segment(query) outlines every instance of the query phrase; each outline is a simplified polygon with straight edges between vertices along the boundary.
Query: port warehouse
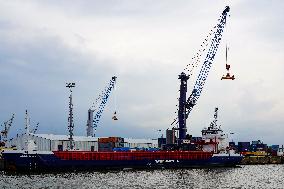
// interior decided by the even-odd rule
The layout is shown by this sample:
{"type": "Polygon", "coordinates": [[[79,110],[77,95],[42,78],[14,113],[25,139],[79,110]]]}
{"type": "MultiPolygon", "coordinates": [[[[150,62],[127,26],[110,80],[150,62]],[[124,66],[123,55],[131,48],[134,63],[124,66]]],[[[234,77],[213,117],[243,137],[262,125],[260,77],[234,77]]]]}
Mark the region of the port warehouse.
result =
{"type": "MultiPolygon", "coordinates": [[[[131,138],[111,137],[105,137],[77,136],[73,136],[74,142],[75,150],[90,151],[110,151],[114,148],[136,148],[145,149],[154,148],[158,148],[158,139],[135,139],[131,138]]],[[[34,140],[37,150],[42,151],[64,151],[69,149],[69,135],[40,134],[34,134],[30,133],[29,135],[24,134],[18,135],[14,138],[10,139],[6,144],[7,147],[15,147],[20,150],[25,149],[27,140],[34,140]]]]}

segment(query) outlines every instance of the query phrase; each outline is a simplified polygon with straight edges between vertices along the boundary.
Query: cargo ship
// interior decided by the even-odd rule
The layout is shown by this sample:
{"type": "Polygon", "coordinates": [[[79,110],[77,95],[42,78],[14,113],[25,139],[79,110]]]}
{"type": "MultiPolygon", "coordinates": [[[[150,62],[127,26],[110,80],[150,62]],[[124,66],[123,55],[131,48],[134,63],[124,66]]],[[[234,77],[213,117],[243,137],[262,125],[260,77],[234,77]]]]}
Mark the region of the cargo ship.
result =
{"type": "MultiPolygon", "coordinates": [[[[65,151],[38,151],[36,150],[34,141],[27,137],[26,144],[27,148],[24,150],[4,150],[2,154],[5,164],[5,170],[32,171],[78,170],[110,169],[119,168],[173,168],[229,166],[236,166],[242,159],[242,155],[234,153],[234,150],[229,148],[228,141],[228,135],[224,134],[220,127],[216,125],[218,108],[215,112],[216,118],[209,127],[202,130],[202,136],[200,140],[193,140],[191,136],[187,134],[186,122],[192,109],[196,104],[202,90],[221,40],[222,35],[226,22],[226,18],[230,8],[226,6],[218,22],[213,28],[214,32],[207,36],[205,40],[209,46],[207,54],[204,54],[205,59],[190,96],[187,99],[187,82],[192,74],[181,73],[178,77],[180,81],[180,86],[178,102],[178,114],[176,119],[171,123],[172,131],[172,139],[167,142],[158,150],[138,150],[118,151],[111,149],[108,151],[85,151],[75,150],[74,145],[73,131],[74,127],[73,116],[72,89],[75,87],[75,83],[67,83],[66,87],[70,88],[68,127],[69,133],[70,149],[65,151]],[[175,133],[178,130],[178,137],[176,140],[175,133]]],[[[103,92],[96,101],[99,104],[89,109],[88,113],[87,132],[87,136],[93,135],[92,129],[97,126],[110,93],[114,87],[116,80],[115,75],[103,92]]],[[[115,112],[112,120],[118,120],[115,112]]],[[[29,136],[28,128],[27,130],[27,136],[29,136]]],[[[197,57],[201,56],[198,52],[197,57]]],[[[199,52],[205,51],[205,48],[199,52]]],[[[198,61],[192,64],[198,64],[198,61]]]]}
{"type": "Polygon", "coordinates": [[[183,140],[183,144],[164,144],[161,149],[152,149],[136,150],[124,148],[121,151],[120,148],[114,148],[108,151],[82,151],[78,150],[54,151],[37,151],[34,141],[27,139],[25,150],[4,150],[2,154],[5,164],[5,170],[10,171],[58,171],[91,170],[134,168],[141,168],[145,169],[154,168],[191,168],[214,167],[233,167],[239,164],[243,158],[242,155],[235,153],[235,151],[229,147],[228,135],[223,133],[223,130],[217,124],[217,113],[218,109],[215,109],[214,119],[211,123],[210,126],[202,130],[202,137],[196,140],[191,139],[187,140],[183,140]],[[177,147],[174,149],[169,149],[173,146],[177,147]]]}
{"type": "Polygon", "coordinates": [[[232,154],[215,154],[211,152],[197,151],[142,151],[118,152],[102,152],[80,151],[5,151],[3,155],[5,162],[5,167],[6,171],[63,171],[109,169],[132,168],[186,168],[209,167],[214,167],[235,166],[240,163],[242,158],[240,155],[232,154]]]}

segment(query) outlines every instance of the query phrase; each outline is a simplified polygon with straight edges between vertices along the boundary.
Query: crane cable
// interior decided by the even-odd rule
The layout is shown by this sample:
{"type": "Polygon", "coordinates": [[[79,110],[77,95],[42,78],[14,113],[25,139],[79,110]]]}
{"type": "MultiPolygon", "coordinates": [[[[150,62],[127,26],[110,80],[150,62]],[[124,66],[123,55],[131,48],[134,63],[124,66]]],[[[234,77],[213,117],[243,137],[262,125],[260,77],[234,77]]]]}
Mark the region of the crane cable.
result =
{"type": "MultiPolygon", "coordinates": [[[[226,79],[234,80],[235,79],[234,75],[231,76],[230,72],[230,68],[231,66],[229,62],[228,64],[228,55],[230,48],[228,46],[229,30],[228,32],[229,28],[227,23],[225,26],[225,28],[227,31],[225,33],[226,46],[225,49],[226,47],[225,52],[225,61],[226,65],[225,67],[227,71],[226,75],[223,75],[222,79],[221,77],[221,80],[226,79]]],[[[228,15],[228,19],[230,16],[231,15],[228,15]]]]}
{"type": "Polygon", "coordinates": [[[113,91],[114,95],[114,113],[112,119],[114,120],[118,120],[117,115],[117,98],[116,94],[117,96],[116,91],[117,85],[116,87],[117,83],[115,79],[114,86],[114,93],[113,91]]]}
{"type": "MultiPolygon", "coordinates": [[[[187,72],[187,74],[190,78],[193,74],[195,69],[200,65],[201,61],[201,57],[204,56],[204,51],[210,47],[208,46],[211,40],[212,40],[213,34],[215,34],[214,28],[215,30],[216,26],[214,26],[210,31],[206,37],[204,39],[200,46],[199,50],[197,50],[197,51],[191,59],[190,63],[186,65],[186,67],[184,69],[185,72],[187,72]]],[[[175,116],[175,118],[171,124],[172,126],[175,122],[175,124],[179,123],[177,122],[178,116],[175,116]]],[[[175,112],[176,115],[178,111],[178,105],[176,105],[177,109],[175,112]]],[[[176,99],[179,100],[179,98],[176,99]]]]}
{"type": "MultiPolygon", "coordinates": [[[[228,45],[228,41],[229,31],[228,22],[227,20],[225,27],[226,31],[225,33],[226,47],[226,66],[228,63],[228,53],[229,49],[228,45]]],[[[228,21],[228,19],[230,16],[229,14],[227,18],[228,21]]]]}

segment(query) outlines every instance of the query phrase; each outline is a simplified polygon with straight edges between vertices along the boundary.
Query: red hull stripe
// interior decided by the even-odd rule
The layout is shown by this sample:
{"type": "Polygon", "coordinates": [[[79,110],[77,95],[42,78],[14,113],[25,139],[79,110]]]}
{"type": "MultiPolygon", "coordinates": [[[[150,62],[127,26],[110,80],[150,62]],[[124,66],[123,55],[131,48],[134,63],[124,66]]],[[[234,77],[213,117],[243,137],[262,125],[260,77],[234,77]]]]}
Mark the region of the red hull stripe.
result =
{"type": "Polygon", "coordinates": [[[62,160],[194,160],[209,159],[214,154],[210,152],[192,151],[165,151],[149,152],[145,151],[125,152],[101,152],[79,151],[54,151],[52,152],[56,155],[55,156],[62,160]]]}

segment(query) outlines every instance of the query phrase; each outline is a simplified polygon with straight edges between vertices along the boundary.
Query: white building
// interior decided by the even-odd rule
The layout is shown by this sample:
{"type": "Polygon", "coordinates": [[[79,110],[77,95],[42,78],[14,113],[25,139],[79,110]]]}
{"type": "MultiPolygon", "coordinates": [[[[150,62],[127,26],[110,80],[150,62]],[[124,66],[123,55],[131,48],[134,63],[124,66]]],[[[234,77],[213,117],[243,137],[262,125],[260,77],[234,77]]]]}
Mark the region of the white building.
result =
{"type": "MultiPolygon", "coordinates": [[[[23,134],[19,135],[16,137],[12,139],[7,142],[7,147],[11,147],[15,146],[16,148],[20,150],[25,149],[26,144],[28,139],[30,140],[34,140],[35,144],[37,147],[36,149],[40,151],[48,151],[67,150],[69,145],[69,135],[65,135],[43,134],[34,134],[30,133],[29,135],[23,134]]],[[[74,148],[78,150],[91,151],[98,151],[98,138],[96,137],[76,136],[73,136],[74,142],[74,148]]]]}
{"type": "MultiPolygon", "coordinates": [[[[40,151],[64,151],[68,149],[69,143],[69,135],[65,135],[43,134],[36,134],[30,133],[29,135],[23,134],[19,135],[11,140],[7,141],[6,146],[9,147],[15,147],[20,150],[25,149],[28,139],[35,141],[36,149],[40,151]]],[[[73,136],[74,144],[74,150],[91,151],[98,151],[98,137],[84,136],[73,136]]],[[[142,139],[124,138],[123,146],[131,148],[158,148],[158,139],[142,139]]],[[[105,136],[101,138],[106,138],[105,136]]]]}
{"type": "Polygon", "coordinates": [[[124,138],[124,147],[134,148],[138,147],[136,148],[158,148],[158,140],[156,139],[138,139],[128,138],[124,138]]]}

